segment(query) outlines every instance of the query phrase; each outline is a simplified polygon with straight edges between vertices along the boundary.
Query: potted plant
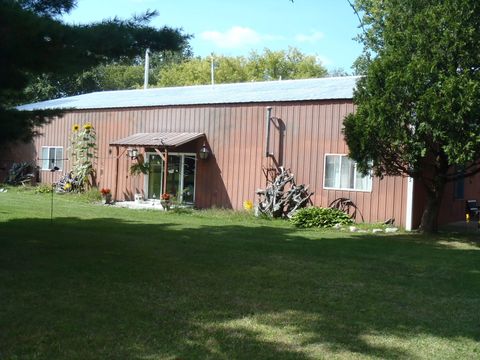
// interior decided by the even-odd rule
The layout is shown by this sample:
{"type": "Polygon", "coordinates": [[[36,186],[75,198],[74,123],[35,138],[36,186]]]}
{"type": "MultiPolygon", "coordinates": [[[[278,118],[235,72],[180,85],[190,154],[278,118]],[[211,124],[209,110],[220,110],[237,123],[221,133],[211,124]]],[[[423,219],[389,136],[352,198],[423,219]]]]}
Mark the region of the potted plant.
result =
{"type": "Polygon", "coordinates": [[[160,202],[163,207],[165,210],[169,210],[169,209],[171,205],[171,198],[170,194],[166,193],[163,193],[161,196],[161,200],[160,202]]]}
{"type": "Polygon", "coordinates": [[[100,190],[103,200],[104,204],[111,204],[112,202],[112,197],[111,190],[108,188],[102,188],[101,191],[100,190]]]}
{"type": "Polygon", "coordinates": [[[130,167],[130,174],[133,175],[148,174],[149,170],[150,170],[150,166],[149,162],[139,162],[132,164],[130,167]]]}

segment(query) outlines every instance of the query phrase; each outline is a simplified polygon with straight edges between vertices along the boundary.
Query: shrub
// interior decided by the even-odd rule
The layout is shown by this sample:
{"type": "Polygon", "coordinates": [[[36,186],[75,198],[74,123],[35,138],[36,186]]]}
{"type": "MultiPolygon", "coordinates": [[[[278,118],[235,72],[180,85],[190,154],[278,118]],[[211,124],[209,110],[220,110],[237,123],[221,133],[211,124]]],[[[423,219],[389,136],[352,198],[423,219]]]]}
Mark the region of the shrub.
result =
{"type": "Polygon", "coordinates": [[[52,186],[53,185],[47,184],[39,184],[41,185],[36,186],[34,192],[37,194],[50,193],[53,191],[52,186]]]}
{"type": "Polygon", "coordinates": [[[309,207],[298,210],[292,217],[290,221],[297,227],[304,228],[310,228],[314,227],[325,228],[331,227],[337,224],[341,224],[344,225],[353,223],[353,221],[348,214],[337,209],[316,207],[309,207]]]}

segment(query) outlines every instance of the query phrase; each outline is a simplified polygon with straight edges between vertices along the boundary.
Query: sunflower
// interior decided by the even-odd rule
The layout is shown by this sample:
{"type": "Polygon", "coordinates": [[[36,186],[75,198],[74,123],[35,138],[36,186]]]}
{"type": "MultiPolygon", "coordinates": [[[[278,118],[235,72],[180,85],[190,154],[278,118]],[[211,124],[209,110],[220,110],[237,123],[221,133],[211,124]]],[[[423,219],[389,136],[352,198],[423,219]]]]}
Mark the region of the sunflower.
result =
{"type": "Polygon", "coordinates": [[[87,123],[82,127],[86,130],[90,130],[94,127],[89,123],[87,123]]]}
{"type": "Polygon", "coordinates": [[[80,128],[81,127],[77,124],[73,125],[73,128],[72,128],[74,132],[77,132],[80,128]]]}
{"type": "Polygon", "coordinates": [[[254,205],[252,201],[251,200],[247,200],[243,202],[244,209],[248,211],[253,209],[254,205]]]}

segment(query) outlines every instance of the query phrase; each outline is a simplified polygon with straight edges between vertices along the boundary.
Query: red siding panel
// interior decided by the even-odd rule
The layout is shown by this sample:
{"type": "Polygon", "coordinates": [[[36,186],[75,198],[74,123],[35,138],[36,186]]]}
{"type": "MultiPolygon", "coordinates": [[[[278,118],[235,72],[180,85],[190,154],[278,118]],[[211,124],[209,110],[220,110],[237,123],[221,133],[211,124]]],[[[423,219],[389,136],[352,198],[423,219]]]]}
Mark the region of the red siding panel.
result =
{"type": "MultiPolygon", "coordinates": [[[[97,163],[98,186],[114,188],[116,175],[116,151],[108,145],[111,141],[141,132],[204,132],[212,153],[211,158],[205,162],[198,159],[196,205],[201,208],[213,206],[241,209],[245,199],[255,200],[255,190],[266,186],[261,166],[274,166],[275,162],[288,168],[296,175],[297,183],[306,183],[315,194],[312,199],[316,205],[325,206],[338,197],[348,197],[355,201],[367,222],[383,221],[394,216],[397,224],[405,225],[406,179],[396,178],[374,179],[372,192],[329,190],[323,189],[325,153],[346,154],[348,150],[342,135],[342,119],[355,108],[350,100],[327,101],[261,104],[245,104],[198,106],[172,106],[152,108],[72,111],[41,129],[45,135],[36,139],[35,146],[36,153],[41,154],[41,146],[63,146],[66,155],[73,124],[91,122],[97,132],[99,146],[97,163]],[[272,106],[271,149],[274,154],[273,158],[265,158],[265,119],[267,106],[272,106]]],[[[124,153],[118,160],[118,199],[131,198],[136,191],[143,191],[144,183],[143,176],[130,176],[128,171],[131,161],[124,153]]],[[[183,148],[196,153],[201,146],[203,141],[195,141],[183,148]]],[[[60,175],[44,171],[41,178],[45,182],[55,181],[54,177],[60,175]]],[[[71,164],[65,161],[66,170],[71,164]]]]}

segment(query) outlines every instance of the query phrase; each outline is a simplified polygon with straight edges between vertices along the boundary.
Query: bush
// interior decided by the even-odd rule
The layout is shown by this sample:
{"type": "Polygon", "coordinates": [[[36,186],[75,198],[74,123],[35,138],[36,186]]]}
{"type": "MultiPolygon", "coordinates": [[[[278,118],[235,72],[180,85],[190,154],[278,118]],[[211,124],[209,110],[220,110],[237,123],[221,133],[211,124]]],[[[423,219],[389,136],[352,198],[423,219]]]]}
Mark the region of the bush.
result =
{"type": "Polygon", "coordinates": [[[37,194],[50,193],[53,191],[52,186],[53,185],[47,184],[39,184],[41,185],[36,186],[34,192],[37,194]]]}
{"type": "Polygon", "coordinates": [[[327,228],[331,227],[337,224],[345,225],[354,223],[348,214],[337,209],[316,207],[309,207],[298,210],[292,217],[290,221],[297,227],[304,228],[313,228],[311,227],[327,228]]]}

